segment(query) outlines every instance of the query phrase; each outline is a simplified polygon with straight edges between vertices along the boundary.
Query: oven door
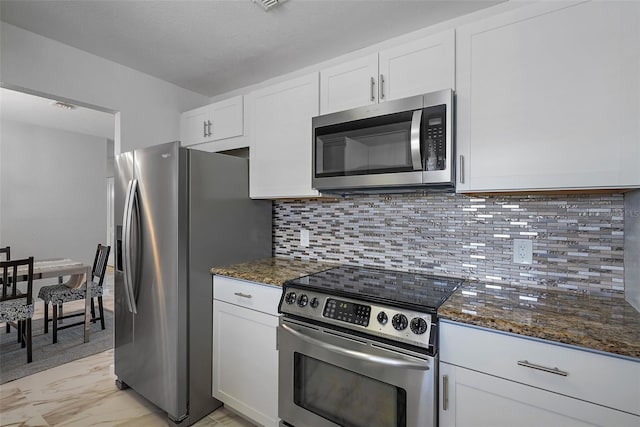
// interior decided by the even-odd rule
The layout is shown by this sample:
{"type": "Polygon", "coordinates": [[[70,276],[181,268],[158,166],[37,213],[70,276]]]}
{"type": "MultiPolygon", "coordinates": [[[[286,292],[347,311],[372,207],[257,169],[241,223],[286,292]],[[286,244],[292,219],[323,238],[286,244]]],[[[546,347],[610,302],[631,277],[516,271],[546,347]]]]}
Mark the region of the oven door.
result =
{"type": "Polygon", "coordinates": [[[436,425],[435,358],[428,356],[395,348],[373,340],[365,339],[329,329],[281,317],[278,333],[279,367],[279,417],[288,425],[299,427],[415,427],[430,427],[436,425]]]}

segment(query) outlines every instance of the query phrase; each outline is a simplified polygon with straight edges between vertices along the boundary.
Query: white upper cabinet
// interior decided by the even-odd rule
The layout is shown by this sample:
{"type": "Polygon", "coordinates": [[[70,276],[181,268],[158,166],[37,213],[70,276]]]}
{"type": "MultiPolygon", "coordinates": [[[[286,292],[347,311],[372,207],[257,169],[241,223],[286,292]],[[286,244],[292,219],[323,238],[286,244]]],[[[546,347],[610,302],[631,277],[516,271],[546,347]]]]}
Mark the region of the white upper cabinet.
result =
{"type": "Polygon", "coordinates": [[[250,171],[250,197],[268,199],[319,196],[318,192],[311,187],[312,117],[319,114],[319,81],[318,72],[253,91],[247,98],[251,120],[250,171]]]}
{"type": "Polygon", "coordinates": [[[445,32],[417,40],[354,60],[321,70],[320,75],[321,82],[320,113],[324,114],[435,91],[448,88],[455,88],[455,34],[453,29],[445,32]]]}
{"type": "Polygon", "coordinates": [[[380,101],[393,100],[450,88],[455,90],[455,34],[454,29],[379,52],[379,83],[380,101]]]}
{"type": "Polygon", "coordinates": [[[320,104],[320,113],[324,114],[377,103],[378,99],[377,79],[378,71],[378,53],[322,70],[320,74],[320,85],[321,91],[320,104]]]}
{"type": "Polygon", "coordinates": [[[640,5],[636,2],[542,2],[482,20],[457,29],[457,104],[458,192],[620,188],[640,186],[640,5]]]}
{"type": "Polygon", "coordinates": [[[243,135],[243,96],[240,95],[232,98],[182,113],[181,118],[181,143],[185,146],[220,140],[239,136],[243,135]]]}
{"type": "Polygon", "coordinates": [[[208,141],[208,126],[207,122],[209,118],[209,106],[205,106],[185,112],[181,114],[180,131],[180,136],[181,144],[185,146],[202,143],[208,141]]]}

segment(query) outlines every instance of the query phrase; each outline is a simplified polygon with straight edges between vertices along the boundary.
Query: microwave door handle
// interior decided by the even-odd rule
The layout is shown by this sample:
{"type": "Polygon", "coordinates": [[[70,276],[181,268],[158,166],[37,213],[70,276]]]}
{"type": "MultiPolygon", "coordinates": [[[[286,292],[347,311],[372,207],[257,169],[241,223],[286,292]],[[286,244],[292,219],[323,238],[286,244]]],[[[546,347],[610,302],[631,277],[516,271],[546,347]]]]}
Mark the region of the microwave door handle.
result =
{"type": "Polygon", "coordinates": [[[422,170],[422,162],[420,148],[420,132],[422,116],[422,110],[418,110],[413,112],[410,134],[410,145],[411,155],[413,170],[422,170]]]}

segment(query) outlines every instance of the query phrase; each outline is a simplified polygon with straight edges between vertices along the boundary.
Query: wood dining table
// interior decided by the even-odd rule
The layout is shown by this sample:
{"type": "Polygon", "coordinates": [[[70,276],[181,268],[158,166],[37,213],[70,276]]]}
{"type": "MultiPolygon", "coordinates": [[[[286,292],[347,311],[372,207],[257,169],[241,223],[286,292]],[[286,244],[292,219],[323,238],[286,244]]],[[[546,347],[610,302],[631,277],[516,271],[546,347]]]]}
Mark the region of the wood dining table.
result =
{"type": "MultiPolygon", "coordinates": [[[[75,260],[59,258],[61,259],[34,260],[33,275],[33,280],[37,280],[51,278],[58,278],[61,283],[64,276],[70,276],[66,284],[71,288],[79,288],[84,282],[92,279],[92,266],[75,260]]],[[[90,325],[91,317],[90,313],[91,301],[91,286],[86,286],[85,306],[84,339],[84,343],[89,342],[90,336],[90,325]]],[[[26,268],[19,268],[17,280],[18,282],[27,280],[26,268]]]]}

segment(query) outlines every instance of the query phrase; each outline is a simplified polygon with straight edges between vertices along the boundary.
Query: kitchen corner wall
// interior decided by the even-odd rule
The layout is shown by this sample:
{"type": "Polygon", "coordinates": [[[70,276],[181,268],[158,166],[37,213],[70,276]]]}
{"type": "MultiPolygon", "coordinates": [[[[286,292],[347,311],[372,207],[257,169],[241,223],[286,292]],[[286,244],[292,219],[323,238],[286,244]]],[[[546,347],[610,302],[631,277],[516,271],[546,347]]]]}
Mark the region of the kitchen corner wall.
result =
{"type": "Polygon", "coordinates": [[[539,288],[555,288],[563,290],[624,295],[624,232],[625,204],[623,194],[591,195],[542,195],[473,197],[442,193],[418,193],[391,195],[354,195],[332,199],[274,201],[274,255],[294,258],[336,262],[437,274],[490,282],[516,284],[539,288]],[[533,239],[533,265],[520,265],[512,263],[513,241],[517,239],[533,239]],[[299,231],[302,227],[310,231],[310,247],[300,247],[299,231]]]}

